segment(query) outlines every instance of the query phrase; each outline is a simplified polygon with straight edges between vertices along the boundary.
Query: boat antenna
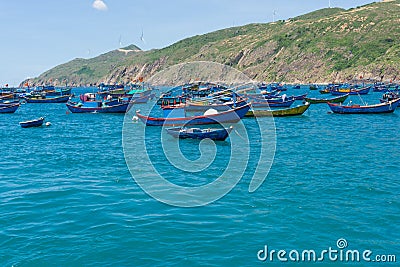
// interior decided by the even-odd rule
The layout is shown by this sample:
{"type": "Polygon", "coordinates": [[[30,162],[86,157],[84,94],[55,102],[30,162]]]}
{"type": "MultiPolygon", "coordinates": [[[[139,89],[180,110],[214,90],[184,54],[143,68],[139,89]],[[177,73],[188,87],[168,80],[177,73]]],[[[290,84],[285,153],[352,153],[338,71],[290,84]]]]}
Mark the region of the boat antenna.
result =
{"type": "Polygon", "coordinates": [[[329,0],[329,8],[331,8],[331,0],[329,0]]]}
{"type": "Polygon", "coordinates": [[[142,30],[140,39],[145,45],[146,43],[146,42],[144,38],[144,32],[142,28],[142,30]]]}

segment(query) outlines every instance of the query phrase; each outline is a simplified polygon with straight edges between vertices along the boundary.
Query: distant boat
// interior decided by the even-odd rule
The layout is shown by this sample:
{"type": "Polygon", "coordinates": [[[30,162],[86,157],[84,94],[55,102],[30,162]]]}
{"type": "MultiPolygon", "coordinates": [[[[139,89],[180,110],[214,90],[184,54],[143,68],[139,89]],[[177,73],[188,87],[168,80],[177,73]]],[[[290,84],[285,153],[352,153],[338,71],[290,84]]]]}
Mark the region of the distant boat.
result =
{"type": "Polygon", "coordinates": [[[191,112],[201,111],[204,112],[208,110],[209,109],[214,109],[218,111],[226,111],[232,109],[236,107],[239,107],[247,104],[246,100],[236,101],[238,102],[230,101],[222,103],[216,102],[217,103],[201,102],[194,102],[187,100],[186,103],[185,110],[191,112]]]}
{"type": "Polygon", "coordinates": [[[258,108],[271,107],[290,107],[295,101],[295,99],[287,100],[276,100],[268,99],[270,100],[265,100],[256,102],[252,102],[252,107],[258,108]]]}
{"type": "Polygon", "coordinates": [[[358,89],[348,88],[339,88],[331,89],[330,92],[333,95],[347,95],[345,94],[353,95],[364,95],[368,94],[371,88],[372,87],[366,87],[358,89]]]}
{"type": "Polygon", "coordinates": [[[183,125],[187,126],[196,125],[203,125],[223,123],[235,123],[241,120],[250,108],[250,104],[246,104],[246,105],[233,109],[219,113],[208,114],[204,115],[187,117],[169,118],[158,118],[147,116],[141,115],[139,110],[135,113],[139,119],[148,126],[176,126],[183,125]]]}
{"type": "Polygon", "coordinates": [[[292,98],[296,100],[304,100],[307,96],[307,94],[305,94],[301,95],[293,96],[289,97],[289,99],[292,98]]]}
{"type": "Polygon", "coordinates": [[[148,95],[140,96],[142,97],[131,98],[130,102],[133,104],[143,104],[147,103],[152,96],[151,94],[146,94],[148,95]]]}
{"type": "Polygon", "coordinates": [[[13,104],[17,104],[20,103],[19,100],[0,100],[0,107],[8,106],[13,104]]]}
{"type": "Polygon", "coordinates": [[[93,112],[100,113],[126,113],[129,109],[130,103],[128,102],[123,102],[116,104],[110,105],[106,105],[108,104],[97,101],[89,101],[82,103],[77,103],[69,101],[66,105],[69,110],[73,113],[95,113],[93,112]]]}
{"type": "Polygon", "coordinates": [[[24,97],[27,103],[67,103],[71,96],[70,95],[66,95],[53,97],[49,97],[42,95],[36,95],[32,96],[28,96],[24,97]]]}
{"type": "Polygon", "coordinates": [[[41,118],[33,120],[21,122],[19,123],[22,128],[38,127],[42,126],[43,123],[45,118],[43,117],[41,117],[41,118]]]}
{"type": "Polygon", "coordinates": [[[383,103],[372,105],[351,105],[347,106],[338,104],[331,103],[327,103],[332,111],[332,112],[342,114],[366,114],[387,113],[391,113],[395,111],[400,102],[400,98],[394,100],[383,103]]]}
{"type": "Polygon", "coordinates": [[[330,94],[330,89],[328,88],[323,89],[319,90],[320,94],[330,94]]]}
{"type": "Polygon", "coordinates": [[[291,108],[284,109],[270,110],[251,110],[247,112],[245,116],[248,117],[268,117],[272,116],[275,117],[279,117],[296,116],[301,115],[309,108],[310,104],[311,103],[306,103],[306,104],[299,106],[291,108]]]}
{"type": "Polygon", "coordinates": [[[4,93],[6,94],[2,94],[0,95],[0,99],[1,101],[5,100],[9,100],[14,99],[14,94],[12,93],[4,93]]]}
{"type": "Polygon", "coordinates": [[[0,105],[0,113],[15,113],[18,108],[19,108],[20,104],[18,103],[16,104],[4,104],[0,105]]]}
{"type": "Polygon", "coordinates": [[[200,139],[200,140],[209,138],[209,139],[217,141],[223,141],[228,137],[230,133],[233,129],[232,125],[231,127],[227,128],[220,129],[212,128],[214,129],[186,128],[179,127],[166,129],[167,133],[176,138],[185,139],[200,139]]]}
{"type": "Polygon", "coordinates": [[[307,96],[304,100],[312,104],[326,103],[330,102],[331,103],[342,103],[348,98],[349,94],[345,94],[345,95],[332,98],[329,99],[325,98],[322,99],[318,98],[307,98],[307,96]]]}
{"type": "Polygon", "coordinates": [[[71,95],[72,88],[57,88],[57,89],[55,88],[54,90],[46,91],[45,90],[46,94],[47,97],[52,96],[58,96],[71,95]]]}

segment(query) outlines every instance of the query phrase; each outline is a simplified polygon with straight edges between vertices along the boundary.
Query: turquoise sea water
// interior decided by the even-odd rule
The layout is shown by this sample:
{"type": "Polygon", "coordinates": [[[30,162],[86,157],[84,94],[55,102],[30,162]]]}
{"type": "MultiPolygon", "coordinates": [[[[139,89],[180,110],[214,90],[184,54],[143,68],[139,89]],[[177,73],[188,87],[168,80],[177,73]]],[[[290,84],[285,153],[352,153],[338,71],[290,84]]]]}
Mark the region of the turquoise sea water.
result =
{"type": "MultiPolygon", "coordinates": [[[[298,250],[312,249],[321,251],[330,247],[337,249],[337,239],[347,239],[348,249],[372,250],[373,256],[397,254],[397,263],[400,256],[400,197],[399,168],[400,108],[394,114],[380,115],[344,115],[328,114],[329,108],[325,105],[314,105],[301,117],[275,118],[277,144],[274,162],[266,180],[256,192],[249,193],[248,188],[254,166],[252,154],[245,175],[231,192],[224,197],[204,207],[192,208],[179,208],[160,203],[147,195],[134,181],[125,162],[122,144],[123,115],[91,114],[67,114],[65,104],[25,104],[14,114],[0,114],[0,137],[2,148],[0,166],[0,266],[264,266],[273,263],[283,265],[278,260],[262,262],[257,259],[257,252],[267,245],[269,249],[298,250]],[[51,127],[24,129],[19,127],[18,122],[44,115],[52,123],[51,127]]],[[[201,185],[213,181],[227,164],[226,155],[230,153],[229,142],[216,144],[218,150],[216,160],[206,171],[199,175],[182,172],[165,164],[161,167],[175,183],[183,185],[201,185]]],[[[186,140],[181,145],[184,155],[198,157],[198,142],[186,140]]],[[[256,125],[252,119],[245,119],[244,124],[249,128],[250,138],[256,125]]],[[[380,93],[371,93],[365,99],[370,103],[378,101],[380,93]]],[[[144,169],[137,175],[152,176],[152,171],[144,169]]],[[[318,265],[338,265],[339,261],[333,262],[326,260],[318,265]]],[[[252,140],[252,153],[257,153],[257,141],[252,140]]],[[[303,90],[294,90],[286,94],[300,94],[303,90]]],[[[133,126],[140,130],[144,126],[139,123],[133,126]]],[[[157,129],[150,129],[149,135],[157,133],[157,129]]],[[[131,137],[130,142],[144,142],[131,137]]],[[[359,265],[370,265],[361,261],[359,265]]]]}

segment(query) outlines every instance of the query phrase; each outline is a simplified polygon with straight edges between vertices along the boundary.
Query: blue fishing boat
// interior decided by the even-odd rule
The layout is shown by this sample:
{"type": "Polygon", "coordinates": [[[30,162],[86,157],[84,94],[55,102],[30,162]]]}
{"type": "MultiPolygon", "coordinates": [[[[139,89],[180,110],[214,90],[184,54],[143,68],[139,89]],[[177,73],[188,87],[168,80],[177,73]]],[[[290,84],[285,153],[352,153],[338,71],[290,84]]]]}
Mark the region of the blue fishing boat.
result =
{"type": "Polygon", "coordinates": [[[130,104],[129,102],[123,102],[116,104],[111,105],[107,105],[105,102],[95,101],[80,102],[78,103],[70,101],[69,102],[65,104],[69,110],[73,113],[125,113],[129,110],[130,104]]]}
{"type": "Polygon", "coordinates": [[[21,122],[19,123],[22,128],[38,127],[42,126],[45,119],[46,118],[42,117],[41,118],[33,120],[21,122]]]}
{"type": "Polygon", "coordinates": [[[185,108],[186,111],[193,112],[201,111],[204,112],[209,109],[214,109],[218,111],[226,111],[232,109],[236,107],[239,107],[247,104],[246,100],[244,99],[237,101],[237,102],[233,100],[227,102],[219,101],[220,100],[208,102],[210,101],[191,101],[187,100],[185,108]]]}
{"type": "Polygon", "coordinates": [[[58,96],[71,95],[72,88],[55,88],[54,90],[46,91],[45,92],[47,97],[51,96],[55,97],[53,96],[58,96]]]}
{"type": "Polygon", "coordinates": [[[24,100],[28,103],[67,103],[71,96],[70,95],[66,95],[53,97],[48,97],[45,95],[34,95],[32,96],[28,96],[24,97],[24,100]]]}
{"type": "Polygon", "coordinates": [[[205,139],[209,139],[217,141],[223,141],[228,137],[230,133],[233,129],[232,125],[231,127],[227,128],[223,128],[221,129],[215,128],[211,129],[211,128],[206,129],[194,128],[186,128],[182,127],[170,128],[166,129],[167,133],[176,138],[185,139],[198,139],[200,140],[205,139]]]}
{"type": "Polygon", "coordinates": [[[0,100],[0,107],[9,106],[9,105],[18,104],[20,103],[19,100],[0,100]]]}
{"type": "Polygon", "coordinates": [[[252,106],[255,108],[261,108],[268,107],[272,108],[279,107],[290,107],[295,101],[295,99],[285,100],[271,100],[270,99],[266,100],[257,102],[252,102],[252,106]]]}
{"type": "Polygon", "coordinates": [[[148,102],[149,100],[153,95],[151,94],[147,94],[139,97],[134,97],[130,98],[130,102],[134,104],[144,104],[148,102]]]}
{"type": "Polygon", "coordinates": [[[368,114],[387,113],[391,113],[395,111],[400,102],[400,98],[394,100],[378,104],[372,105],[348,105],[348,106],[337,104],[331,103],[327,103],[332,111],[332,112],[342,114],[368,114]]]}
{"type": "Polygon", "coordinates": [[[206,111],[205,115],[185,117],[181,117],[173,118],[169,117],[165,118],[158,118],[147,116],[140,114],[140,111],[136,111],[136,114],[139,119],[148,126],[176,126],[183,125],[187,126],[196,125],[203,125],[225,123],[235,123],[241,120],[245,115],[250,108],[250,104],[246,104],[246,105],[233,109],[226,111],[220,113],[214,112],[210,114],[206,111]]]}
{"type": "Polygon", "coordinates": [[[18,103],[16,104],[11,104],[1,105],[0,108],[0,113],[15,113],[18,108],[19,108],[20,104],[18,103]]]}
{"type": "Polygon", "coordinates": [[[309,94],[304,94],[302,95],[298,95],[289,97],[289,99],[292,98],[296,100],[304,100],[307,96],[309,94]]]}

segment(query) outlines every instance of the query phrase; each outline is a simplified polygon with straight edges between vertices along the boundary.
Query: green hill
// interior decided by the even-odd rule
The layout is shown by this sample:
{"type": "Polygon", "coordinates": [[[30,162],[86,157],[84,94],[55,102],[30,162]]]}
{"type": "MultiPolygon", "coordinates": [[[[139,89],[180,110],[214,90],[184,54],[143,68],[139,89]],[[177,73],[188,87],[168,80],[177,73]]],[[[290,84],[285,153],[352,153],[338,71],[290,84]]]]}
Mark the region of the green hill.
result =
{"type": "Polygon", "coordinates": [[[135,45],[120,50],[115,50],[91,59],[77,59],[58,66],[44,73],[30,82],[34,83],[55,83],[66,80],[76,84],[127,82],[140,76],[148,77],[168,66],[183,62],[198,61],[211,61],[229,65],[242,71],[253,79],[265,81],[309,82],[323,82],[351,80],[360,76],[372,79],[397,79],[400,68],[400,0],[375,3],[347,10],[336,8],[324,9],[283,21],[265,24],[254,24],[226,29],[185,39],[162,49],[141,52],[135,45]]]}

